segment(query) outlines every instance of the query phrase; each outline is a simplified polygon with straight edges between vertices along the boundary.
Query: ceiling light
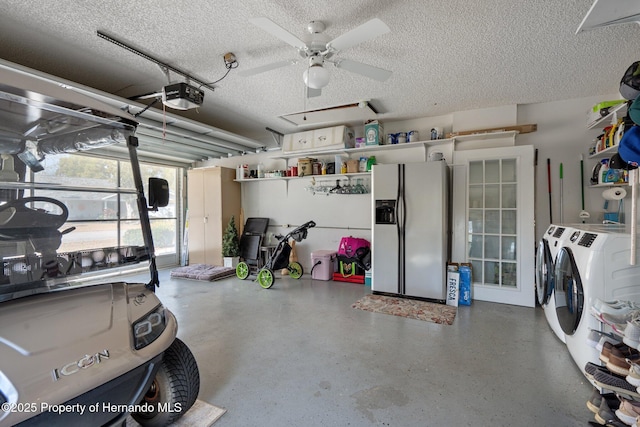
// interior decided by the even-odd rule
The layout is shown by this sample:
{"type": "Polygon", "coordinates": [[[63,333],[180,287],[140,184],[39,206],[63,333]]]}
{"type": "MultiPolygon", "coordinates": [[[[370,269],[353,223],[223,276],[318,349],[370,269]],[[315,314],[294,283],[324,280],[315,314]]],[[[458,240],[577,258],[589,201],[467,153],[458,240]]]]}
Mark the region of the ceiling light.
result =
{"type": "Polygon", "coordinates": [[[315,89],[321,89],[326,86],[329,82],[329,72],[320,65],[311,65],[308,69],[304,71],[303,76],[304,83],[310,88],[315,89]]]}

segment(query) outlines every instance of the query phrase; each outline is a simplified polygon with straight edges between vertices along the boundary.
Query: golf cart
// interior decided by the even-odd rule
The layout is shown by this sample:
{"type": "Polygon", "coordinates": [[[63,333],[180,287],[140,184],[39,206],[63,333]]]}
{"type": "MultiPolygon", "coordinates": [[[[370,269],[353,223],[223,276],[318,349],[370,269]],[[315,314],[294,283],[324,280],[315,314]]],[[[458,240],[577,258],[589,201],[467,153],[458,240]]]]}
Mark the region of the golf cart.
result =
{"type": "Polygon", "coordinates": [[[177,338],[177,320],[154,293],[159,281],[148,211],[167,205],[169,188],[167,180],[150,178],[146,197],[137,155],[136,123],[134,117],[23,68],[0,60],[0,339],[0,426],[26,425],[43,426],[81,426],[123,425],[129,413],[139,424],[156,426],[169,424],[181,417],[194,403],[199,391],[199,373],[195,359],[186,345],[177,338]],[[76,155],[117,143],[126,148],[131,171],[117,171],[130,177],[131,188],[98,180],[96,170],[73,176],[68,166],[81,163],[89,157],[76,155]],[[141,267],[150,273],[147,283],[128,283],[116,278],[141,267]]]}

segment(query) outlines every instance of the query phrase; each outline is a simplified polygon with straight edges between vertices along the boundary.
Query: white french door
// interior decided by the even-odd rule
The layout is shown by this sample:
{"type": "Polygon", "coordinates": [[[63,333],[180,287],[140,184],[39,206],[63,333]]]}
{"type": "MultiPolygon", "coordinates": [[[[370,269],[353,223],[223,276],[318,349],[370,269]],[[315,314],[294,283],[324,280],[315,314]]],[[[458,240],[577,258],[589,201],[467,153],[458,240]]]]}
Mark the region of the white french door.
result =
{"type": "Polygon", "coordinates": [[[534,218],[534,151],[532,146],[515,146],[487,149],[459,151],[455,152],[453,212],[454,230],[453,260],[472,263],[472,299],[531,307],[535,306],[535,241],[534,218]]]}

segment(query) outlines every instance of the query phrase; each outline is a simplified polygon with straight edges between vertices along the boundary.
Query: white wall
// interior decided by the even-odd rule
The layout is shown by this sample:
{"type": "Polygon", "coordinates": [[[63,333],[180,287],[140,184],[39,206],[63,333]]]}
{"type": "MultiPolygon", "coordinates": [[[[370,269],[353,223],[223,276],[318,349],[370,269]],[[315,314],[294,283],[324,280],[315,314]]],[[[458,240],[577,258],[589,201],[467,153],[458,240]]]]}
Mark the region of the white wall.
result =
{"type": "MultiPolygon", "coordinates": [[[[383,123],[385,133],[418,130],[422,140],[427,139],[431,127],[443,127],[445,132],[468,129],[472,122],[475,129],[520,124],[537,124],[538,131],[517,136],[516,141],[518,145],[532,144],[538,151],[538,163],[536,167],[536,241],[549,225],[549,209],[546,159],[551,158],[552,176],[552,205],[554,222],[560,222],[559,163],[563,163],[564,170],[563,191],[563,216],[566,223],[578,222],[581,209],[580,154],[584,156],[585,207],[592,214],[592,222],[602,221],[602,189],[588,189],[588,181],[594,161],[587,158],[589,144],[598,134],[598,130],[586,131],[586,112],[595,104],[604,100],[619,99],[619,94],[548,103],[502,107],[457,113],[450,115],[383,123]]],[[[242,204],[245,218],[253,216],[270,217],[270,233],[282,233],[309,220],[317,221],[318,227],[309,232],[307,240],[297,244],[298,259],[308,273],[311,267],[310,252],[321,249],[337,250],[341,237],[349,235],[371,239],[371,195],[314,195],[304,189],[310,185],[310,179],[252,182],[242,184],[242,204]]],[[[198,166],[218,165],[234,168],[239,164],[249,164],[250,169],[256,169],[258,163],[263,162],[265,170],[286,169],[286,160],[276,158],[279,151],[208,161],[198,166]]],[[[420,148],[388,150],[375,154],[378,163],[392,163],[424,161],[426,153],[420,148]]],[[[362,135],[362,130],[356,129],[356,135],[362,135]]]]}

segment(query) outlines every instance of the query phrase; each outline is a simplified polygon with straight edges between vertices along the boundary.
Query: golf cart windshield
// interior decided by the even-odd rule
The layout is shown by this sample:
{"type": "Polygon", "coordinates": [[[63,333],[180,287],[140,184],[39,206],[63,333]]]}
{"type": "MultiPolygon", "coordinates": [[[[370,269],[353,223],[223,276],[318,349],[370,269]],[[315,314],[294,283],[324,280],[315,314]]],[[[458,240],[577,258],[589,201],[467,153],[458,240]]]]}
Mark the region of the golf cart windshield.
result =
{"type": "Polygon", "coordinates": [[[109,162],[78,154],[116,143],[128,148],[137,124],[109,107],[100,110],[51,97],[36,91],[7,85],[5,76],[0,76],[0,158],[0,255],[2,262],[0,273],[0,301],[82,284],[80,277],[147,261],[152,261],[152,283],[155,269],[152,243],[149,229],[141,224],[148,221],[147,212],[141,213],[141,187],[136,155],[132,154],[133,173],[120,166],[115,170],[104,171],[109,162]],[[131,177],[127,189],[118,184],[127,181],[111,179],[114,174],[131,177]]]}

